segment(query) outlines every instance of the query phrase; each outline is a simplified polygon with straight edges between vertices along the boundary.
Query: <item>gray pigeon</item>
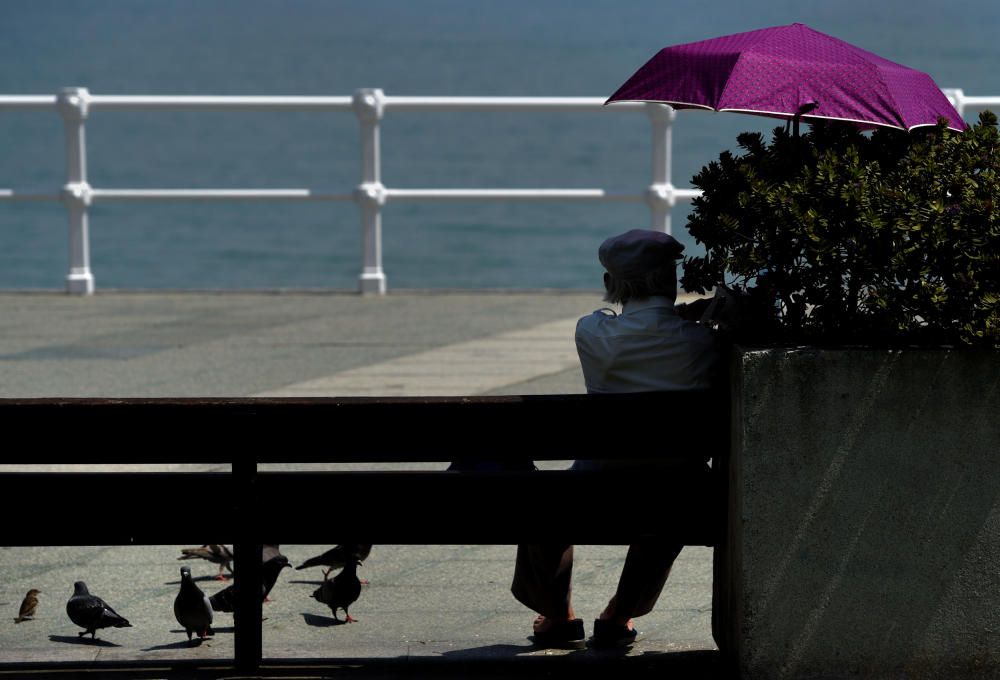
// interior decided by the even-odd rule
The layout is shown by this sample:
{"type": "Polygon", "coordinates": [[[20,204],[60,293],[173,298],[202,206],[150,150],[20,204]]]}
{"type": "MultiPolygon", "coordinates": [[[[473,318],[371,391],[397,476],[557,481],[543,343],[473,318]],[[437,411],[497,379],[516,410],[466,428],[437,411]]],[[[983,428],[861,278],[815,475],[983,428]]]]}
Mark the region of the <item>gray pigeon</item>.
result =
{"type": "Polygon", "coordinates": [[[209,599],[201,589],[192,580],[190,567],[184,566],[180,568],[181,576],[180,590],[174,601],[174,613],[178,622],[186,631],[189,641],[192,639],[192,633],[197,633],[201,639],[212,633],[211,626],[213,619],[213,610],[209,599]]]}
{"type": "MultiPolygon", "coordinates": [[[[279,544],[262,544],[262,564],[266,564],[270,561],[279,557],[286,562],[281,568],[292,566],[285,556],[281,553],[279,544]]],[[[270,587],[267,587],[264,593],[264,602],[271,602],[269,597],[270,587]]],[[[277,578],[277,572],[274,577],[277,578]]],[[[273,581],[270,586],[273,587],[273,581]]],[[[280,568],[276,571],[280,572],[280,568]]]]}
{"type": "MultiPolygon", "coordinates": [[[[262,563],[262,600],[266,599],[275,584],[282,569],[291,566],[285,555],[279,555],[262,563]]],[[[235,603],[235,584],[225,588],[209,598],[214,611],[234,612],[235,603]]]]}
{"type": "Polygon", "coordinates": [[[361,584],[356,574],[356,570],[360,563],[356,560],[349,560],[344,566],[343,570],[331,580],[325,580],[321,586],[314,591],[313,598],[329,606],[335,620],[340,621],[337,615],[337,610],[341,608],[345,611],[346,623],[358,621],[350,616],[348,610],[349,606],[357,600],[361,591],[361,584]]]}
{"type": "Polygon", "coordinates": [[[66,608],[67,614],[73,623],[85,629],[79,636],[83,636],[87,633],[91,634],[92,638],[96,638],[96,630],[109,627],[131,627],[129,621],[119,615],[105,602],[101,598],[89,593],[87,586],[82,580],[74,583],[74,595],[68,600],[66,608]]]}
{"type": "Polygon", "coordinates": [[[272,559],[279,556],[283,556],[280,550],[280,544],[262,544],[262,563],[265,563],[272,559]]]}
{"type": "Polygon", "coordinates": [[[234,558],[233,554],[229,548],[225,545],[219,544],[206,544],[198,548],[186,548],[181,550],[182,554],[179,560],[198,559],[204,559],[208,561],[219,565],[219,571],[216,577],[219,581],[228,579],[223,573],[223,569],[228,569],[232,574],[232,562],[234,558]]]}
{"type": "Polygon", "coordinates": [[[353,557],[360,562],[364,562],[370,553],[372,545],[368,544],[340,544],[318,556],[308,559],[295,568],[300,570],[317,566],[325,566],[330,568],[323,570],[324,580],[328,579],[329,574],[336,569],[342,569],[353,557]]]}

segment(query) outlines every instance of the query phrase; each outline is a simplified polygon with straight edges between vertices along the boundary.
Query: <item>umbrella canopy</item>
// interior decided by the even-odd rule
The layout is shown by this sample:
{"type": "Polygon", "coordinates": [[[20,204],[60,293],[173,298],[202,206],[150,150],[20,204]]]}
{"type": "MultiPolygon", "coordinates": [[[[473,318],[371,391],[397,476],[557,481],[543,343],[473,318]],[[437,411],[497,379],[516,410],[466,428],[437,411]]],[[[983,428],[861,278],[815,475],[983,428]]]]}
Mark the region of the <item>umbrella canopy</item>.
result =
{"type": "Polygon", "coordinates": [[[965,130],[966,124],[929,75],[901,65],[798,23],[784,26],[768,28],[663,48],[606,101],[640,101],[666,103],[676,108],[694,108],[738,112],[787,119],[832,119],[850,122],[866,128],[886,126],[908,130],[937,123],[938,117],[944,117],[952,129],[965,130]]]}

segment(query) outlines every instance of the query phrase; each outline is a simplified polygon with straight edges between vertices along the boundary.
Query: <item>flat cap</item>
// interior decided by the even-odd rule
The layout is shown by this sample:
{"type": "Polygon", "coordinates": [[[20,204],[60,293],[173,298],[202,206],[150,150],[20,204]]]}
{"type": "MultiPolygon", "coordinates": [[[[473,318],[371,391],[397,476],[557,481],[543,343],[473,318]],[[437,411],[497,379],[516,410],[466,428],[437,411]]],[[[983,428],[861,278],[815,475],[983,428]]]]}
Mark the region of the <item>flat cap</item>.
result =
{"type": "Polygon", "coordinates": [[[684,245],[666,233],[651,230],[633,229],[622,234],[608,238],[601,245],[598,253],[600,262],[611,275],[617,278],[628,278],[646,275],[647,272],[673,264],[681,257],[684,245]]]}

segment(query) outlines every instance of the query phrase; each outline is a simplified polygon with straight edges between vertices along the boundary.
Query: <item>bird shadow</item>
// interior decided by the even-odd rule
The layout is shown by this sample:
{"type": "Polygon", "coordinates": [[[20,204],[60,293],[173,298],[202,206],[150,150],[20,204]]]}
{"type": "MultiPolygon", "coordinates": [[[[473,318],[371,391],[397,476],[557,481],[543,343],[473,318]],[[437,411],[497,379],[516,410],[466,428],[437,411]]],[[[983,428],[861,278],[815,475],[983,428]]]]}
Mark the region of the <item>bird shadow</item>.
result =
{"type": "Polygon", "coordinates": [[[88,638],[77,636],[77,637],[54,635],[49,636],[50,641],[71,644],[79,644],[91,646],[116,647],[120,647],[120,645],[101,639],[88,638]]]}
{"type": "Polygon", "coordinates": [[[289,580],[288,583],[291,584],[317,585],[321,585],[325,582],[321,580],[289,580]]]}
{"type": "MultiPolygon", "coordinates": [[[[200,647],[203,643],[205,641],[199,638],[194,638],[191,640],[182,640],[177,642],[153,646],[141,650],[146,652],[167,650],[200,647]]],[[[179,632],[183,633],[185,631],[170,631],[173,632],[179,632]]]]}
{"type": "Polygon", "coordinates": [[[301,613],[306,624],[315,627],[329,627],[341,625],[345,625],[346,621],[341,620],[330,617],[317,615],[309,613],[301,613]]]}

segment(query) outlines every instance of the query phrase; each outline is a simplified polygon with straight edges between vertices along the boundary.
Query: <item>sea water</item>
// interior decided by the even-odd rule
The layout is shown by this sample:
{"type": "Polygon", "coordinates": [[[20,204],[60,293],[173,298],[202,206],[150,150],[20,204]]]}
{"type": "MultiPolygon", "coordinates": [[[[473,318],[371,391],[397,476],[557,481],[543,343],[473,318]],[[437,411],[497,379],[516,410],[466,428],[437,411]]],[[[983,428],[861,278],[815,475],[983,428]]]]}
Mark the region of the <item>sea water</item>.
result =
{"type": "MultiPolygon", "coordinates": [[[[960,87],[969,95],[1000,95],[999,3],[989,0],[949,3],[947,8],[928,0],[748,3],[743,0],[214,0],[127,1],[123,0],[2,0],[0,15],[0,94],[53,94],[63,87],[82,86],[96,94],[289,95],[348,95],[363,87],[380,87],[389,95],[608,96],[662,46],[798,21],[930,74],[941,87],[960,87]]],[[[99,289],[353,288],[361,267],[358,206],[348,202],[97,202],[90,210],[91,266],[99,289]]],[[[87,123],[89,182],[97,188],[307,188],[348,194],[360,179],[358,123],[351,112],[94,111],[87,123]]],[[[382,182],[393,188],[601,188],[639,194],[650,183],[650,126],[642,112],[388,113],[382,125],[382,182]]],[[[650,224],[649,211],[642,203],[503,202],[391,202],[383,212],[384,266],[390,288],[597,288],[596,247],[606,235],[650,224]]],[[[60,203],[0,201],[0,289],[61,289],[68,267],[67,218],[60,203]]],[[[66,181],[62,123],[55,112],[0,111],[0,188],[57,190],[66,181]]],[[[746,130],[770,131],[780,122],[751,116],[682,111],[674,126],[673,183],[680,187],[746,130]]],[[[686,205],[674,209],[673,232],[695,253],[699,247],[685,234],[686,205]]]]}

